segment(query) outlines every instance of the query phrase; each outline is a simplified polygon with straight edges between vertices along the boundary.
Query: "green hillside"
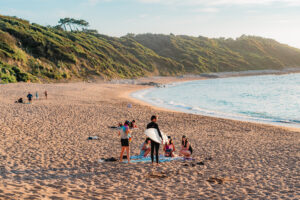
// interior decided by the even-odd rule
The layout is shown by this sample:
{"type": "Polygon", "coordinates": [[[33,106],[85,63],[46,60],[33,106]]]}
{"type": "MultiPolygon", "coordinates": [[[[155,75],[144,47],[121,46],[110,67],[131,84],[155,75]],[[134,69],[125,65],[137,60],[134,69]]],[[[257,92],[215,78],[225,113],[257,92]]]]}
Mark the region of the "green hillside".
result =
{"type": "Polygon", "coordinates": [[[277,42],[275,40],[252,36],[242,36],[236,39],[237,40],[220,38],[216,39],[212,39],[204,37],[176,36],[172,35],[150,34],[143,34],[132,37],[139,43],[149,48],[161,56],[170,58],[184,65],[185,71],[189,73],[214,72],[251,70],[270,69],[280,69],[294,67],[300,67],[300,50],[277,42]]]}
{"type": "Polygon", "coordinates": [[[35,24],[19,18],[0,15],[0,74],[1,82],[36,81],[80,80],[94,78],[110,79],[115,78],[130,78],[155,75],[177,75],[189,73],[198,74],[204,72],[235,71],[258,69],[280,69],[286,67],[300,67],[300,50],[279,43],[273,40],[258,37],[242,36],[236,40],[228,39],[212,39],[201,37],[145,34],[136,36],[131,34],[120,38],[107,36],[99,34],[95,31],[84,29],[80,31],[68,31],[58,26],[54,27],[35,24]]]}

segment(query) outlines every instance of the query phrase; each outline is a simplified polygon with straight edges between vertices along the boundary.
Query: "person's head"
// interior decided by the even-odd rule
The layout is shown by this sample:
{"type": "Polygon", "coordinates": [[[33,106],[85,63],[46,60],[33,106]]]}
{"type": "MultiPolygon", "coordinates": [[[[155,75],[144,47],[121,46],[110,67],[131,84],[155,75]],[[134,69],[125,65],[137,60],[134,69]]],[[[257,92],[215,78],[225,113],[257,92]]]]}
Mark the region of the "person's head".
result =
{"type": "Polygon", "coordinates": [[[127,119],[124,124],[124,126],[129,126],[130,123],[127,119]]]}
{"type": "Polygon", "coordinates": [[[173,140],[172,140],[171,136],[168,136],[168,144],[173,144],[173,140]]]}
{"type": "Polygon", "coordinates": [[[157,116],[153,115],[151,118],[151,120],[152,122],[156,122],[157,120],[157,116]]]}
{"type": "Polygon", "coordinates": [[[120,127],[123,126],[122,122],[121,124],[120,122],[118,126],[120,127]]]}
{"type": "Polygon", "coordinates": [[[151,143],[151,142],[150,138],[146,138],[145,143],[147,144],[151,143]]]}
{"type": "Polygon", "coordinates": [[[130,123],[134,124],[135,122],[135,120],[131,120],[133,121],[130,123]]]}

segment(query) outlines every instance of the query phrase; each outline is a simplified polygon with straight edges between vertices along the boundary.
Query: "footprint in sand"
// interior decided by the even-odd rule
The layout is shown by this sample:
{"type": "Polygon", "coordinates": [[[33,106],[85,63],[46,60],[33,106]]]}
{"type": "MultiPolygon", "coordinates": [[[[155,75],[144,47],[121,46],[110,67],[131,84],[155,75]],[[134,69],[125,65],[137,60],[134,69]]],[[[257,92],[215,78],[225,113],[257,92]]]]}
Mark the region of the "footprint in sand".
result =
{"type": "Polygon", "coordinates": [[[218,178],[212,177],[207,180],[207,181],[211,183],[219,184],[223,184],[227,182],[236,182],[237,180],[237,179],[225,177],[226,178],[218,178]]]}
{"type": "Polygon", "coordinates": [[[162,179],[170,177],[165,173],[163,172],[152,172],[148,174],[147,173],[146,178],[157,178],[162,179]]]}

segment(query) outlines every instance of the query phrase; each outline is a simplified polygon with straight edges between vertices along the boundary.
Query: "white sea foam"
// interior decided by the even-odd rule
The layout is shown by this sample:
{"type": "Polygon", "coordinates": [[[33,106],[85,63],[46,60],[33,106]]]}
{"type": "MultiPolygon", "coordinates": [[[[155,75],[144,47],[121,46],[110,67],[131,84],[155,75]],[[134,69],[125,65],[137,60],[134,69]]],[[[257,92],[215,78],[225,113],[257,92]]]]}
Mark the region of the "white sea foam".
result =
{"type": "Polygon", "coordinates": [[[154,88],[137,92],[132,95],[140,99],[157,106],[191,113],[249,121],[256,121],[268,123],[279,123],[282,125],[290,124],[294,126],[300,126],[300,74],[289,74],[285,75],[271,75],[214,79],[195,81],[182,83],[170,84],[163,88],[154,88]]]}

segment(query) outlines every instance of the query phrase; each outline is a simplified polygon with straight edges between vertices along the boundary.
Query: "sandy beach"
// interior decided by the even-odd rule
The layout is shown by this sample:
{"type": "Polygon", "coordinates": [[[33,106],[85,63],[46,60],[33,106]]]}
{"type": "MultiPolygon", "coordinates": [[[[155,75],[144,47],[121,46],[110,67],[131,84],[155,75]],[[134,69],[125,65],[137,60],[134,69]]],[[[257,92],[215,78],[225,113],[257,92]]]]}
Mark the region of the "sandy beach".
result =
{"type": "MultiPolygon", "coordinates": [[[[130,98],[129,93],[149,86],[125,84],[91,83],[31,84],[26,83],[0,85],[0,199],[300,199],[300,134],[297,129],[290,129],[266,125],[188,114],[159,109],[130,98]],[[102,158],[119,157],[120,151],[120,139],[116,130],[109,128],[127,120],[135,119],[139,128],[132,133],[133,139],[130,145],[131,155],[139,155],[139,148],[145,137],[143,133],[146,126],[153,114],[160,116],[158,123],[162,131],[173,137],[178,152],[182,135],[187,135],[193,147],[193,161],[175,161],[162,163],[158,168],[154,168],[148,163],[134,163],[128,164],[116,162],[98,162],[102,158]],[[33,93],[39,92],[41,100],[34,100],[32,104],[18,104],[14,103],[20,96],[25,97],[29,91],[33,93]],[[86,140],[90,136],[98,136],[100,140],[86,140]],[[49,95],[47,101],[42,94],[46,89],[49,95]],[[128,108],[127,104],[132,104],[132,108],[128,108]]],[[[174,79],[153,80],[164,83],[178,81],[174,79]]]]}

